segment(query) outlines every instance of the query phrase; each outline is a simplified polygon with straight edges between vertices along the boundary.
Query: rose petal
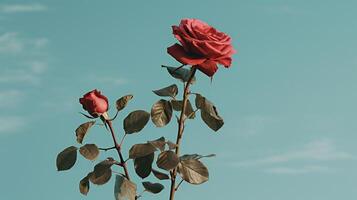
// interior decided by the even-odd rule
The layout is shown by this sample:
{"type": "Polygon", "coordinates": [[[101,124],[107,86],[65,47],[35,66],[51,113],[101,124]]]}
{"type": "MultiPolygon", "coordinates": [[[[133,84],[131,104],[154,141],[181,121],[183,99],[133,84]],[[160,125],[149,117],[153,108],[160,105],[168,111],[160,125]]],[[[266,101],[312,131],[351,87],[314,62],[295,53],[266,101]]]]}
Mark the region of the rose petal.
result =
{"type": "Polygon", "coordinates": [[[205,61],[204,63],[197,65],[193,66],[195,67],[207,75],[207,76],[212,77],[214,75],[218,68],[216,62],[209,60],[205,61]]]}
{"type": "Polygon", "coordinates": [[[232,60],[232,58],[230,57],[225,57],[227,58],[223,58],[216,61],[220,64],[221,64],[227,68],[231,66],[232,60]]]}
{"type": "Polygon", "coordinates": [[[203,58],[200,58],[193,56],[187,54],[182,46],[178,44],[175,44],[167,48],[167,52],[178,61],[183,64],[196,65],[203,63],[207,59],[203,58]]]}

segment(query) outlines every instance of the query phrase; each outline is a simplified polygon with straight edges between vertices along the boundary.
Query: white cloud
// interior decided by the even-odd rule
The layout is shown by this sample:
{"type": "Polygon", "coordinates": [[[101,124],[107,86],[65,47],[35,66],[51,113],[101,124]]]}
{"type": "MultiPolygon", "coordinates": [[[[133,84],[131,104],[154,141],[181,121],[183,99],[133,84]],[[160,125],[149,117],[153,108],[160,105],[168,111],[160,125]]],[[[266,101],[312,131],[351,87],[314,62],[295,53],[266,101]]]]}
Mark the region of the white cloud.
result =
{"type": "Polygon", "coordinates": [[[17,132],[23,130],[24,130],[25,126],[26,126],[27,122],[25,118],[12,116],[13,117],[4,117],[0,116],[0,132],[1,134],[17,132]]]}
{"type": "Polygon", "coordinates": [[[274,14],[281,14],[296,15],[300,15],[305,13],[305,10],[304,12],[301,10],[293,6],[289,5],[268,5],[262,8],[267,12],[274,14]]]}
{"type": "Polygon", "coordinates": [[[34,74],[40,74],[44,73],[47,69],[48,67],[48,63],[44,61],[36,60],[32,61],[31,61],[28,63],[30,67],[30,71],[34,74]]]}
{"type": "Polygon", "coordinates": [[[293,174],[291,175],[297,174],[316,173],[316,172],[320,173],[329,172],[332,170],[329,167],[316,165],[306,165],[308,166],[303,166],[299,168],[285,167],[276,167],[270,168],[265,170],[265,172],[273,174],[293,174]]]}
{"type": "Polygon", "coordinates": [[[14,32],[8,32],[1,35],[0,36],[0,53],[17,53],[21,52],[24,48],[24,43],[18,39],[18,34],[14,32]]]}
{"type": "Polygon", "coordinates": [[[22,13],[46,11],[48,10],[48,7],[44,5],[36,3],[32,4],[16,4],[0,5],[0,12],[5,13],[22,13]]]}
{"type": "Polygon", "coordinates": [[[16,32],[6,32],[0,35],[0,54],[15,54],[17,55],[22,53],[31,54],[36,54],[40,53],[41,50],[46,47],[49,41],[47,38],[26,38],[20,37],[20,34],[16,32]]]}
{"type": "Polygon", "coordinates": [[[354,159],[354,156],[346,152],[337,150],[332,140],[328,139],[323,139],[316,141],[312,142],[304,146],[300,149],[298,149],[284,153],[274,155],[259,159],[254,160],[250,160],[239,162],[234,165],[239,166],[257,166],[262,165],[273,164],[284,163],[292,161],[328,161],[343,160],[347,160],[354,159]]]}
{"type": "Polygon", "coordinates": [[[271,126],[280,121],[279,120],[279,119],[275,117],[271,116],[257,115],[251,115],[253,116],[248,116],[240,120],[239,121],[237,124],[237,131],[239,134],[248,135],[255,135],[260,134],[266,131],[267,129],[267,127],[271,126]]]}
{"type": "Polygon", "coordinates": [[[46,47],[49,42],[50,41],[46,38],[38,38],[34,39],[31,41],[34,47],[37,48],[41,48],[46,47]]]}
{"type": "Polygon", "coordinates": [[[27,72],[23,70],[16,70],[6,73],[0,75],[0,83],[25,83],[38,84],[39,82],[39,77],[38,77],[35,75],[27,72]]]}
{"type": "Polygon", "coordinates": [[[20,102],[24,95],[21,91],[17,90],[7,90],[5,91],[0,91],[0,108],[11,108],[15,106],[20,102]]]}
{"type": "Polygon", "coordinates": [[[118,85],[123,85],[128,83],[128,80],[123,78],[115,78],[113,77],[103,76],[101,77],[92,77],[90,78],[94,79],[99,82],[111,84],[118,85]]]}
{"type": "Polygon", "coordinates": [[[3,67],[2,71],[0,75],[0,83],[30,83],[35,84],[39,83],[40,75],[46,71],[48,67],[47,59],[47,55],[43,53],[48,43],[49,42],[47,38],[30,38],[20,37],[20,34],[13,32],[7,32],[0,35],[0,56],[4,55],[4,57],[0,63],[3,67]]]}

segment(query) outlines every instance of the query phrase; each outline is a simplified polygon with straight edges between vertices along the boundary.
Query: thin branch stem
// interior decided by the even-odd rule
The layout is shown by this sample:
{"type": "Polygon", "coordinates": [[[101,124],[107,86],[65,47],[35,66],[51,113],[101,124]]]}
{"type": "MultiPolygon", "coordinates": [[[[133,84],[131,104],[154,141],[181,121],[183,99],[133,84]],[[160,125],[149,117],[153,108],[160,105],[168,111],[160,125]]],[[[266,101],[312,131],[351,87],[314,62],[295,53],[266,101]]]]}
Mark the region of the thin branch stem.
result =
{"type": "MultiPolygon", "coordinates": [[[[175,151],[177,156],[179,156],[180,152],[180,147],[181,141],[183,134],[184,130],[185,114],[185,110],[187,106],[187,104],[189,93],[190,92],[189,89],[190,86],[196,71],[196,68],[192,67],[191,70],[191,74],[187,82],[184,86],[183,99],[183,104],[182,108],[178,122],[178,130],[176,142],[176,147],[175,151]]],[[[177,172],[177,168],[174,168],[171,174],[171,181],[170,196],[170,200],[174,200],[175,191],[175,184],[177,172]]]]}
{"type": "Polygon", "coordinates": [[[114,145],[118,153],[120,159],[120,163],[121,163],[124,170],[125,175],[128,180],[130,180],[129,174],[127,169],[126,164],[124,160],[123,156],[121,152],[121,147],[118,143],[115,136],[114,130],[112,125],[112,121],[108,120],[105,120],[106,124],[108,125],[113,139],[114,145]]]}
{"type": "Polygon", "coordinates": [[[183,182],[185,180],[182,179],[177,186],[176,185],[175,191],[177,191],[179,187],[183,182]]]}
{"type": "Polygon", "coordinates": [[[119,146],[121,147],[127,134],[125,133],[120,142],[119,146]]]}
{"type": "Polygon", "coordinates": [[[97,148],[100,150],[106,151],[114,149],[116,149],[116,147],[114,145],[113,147],[105,148],[97,148]]]}

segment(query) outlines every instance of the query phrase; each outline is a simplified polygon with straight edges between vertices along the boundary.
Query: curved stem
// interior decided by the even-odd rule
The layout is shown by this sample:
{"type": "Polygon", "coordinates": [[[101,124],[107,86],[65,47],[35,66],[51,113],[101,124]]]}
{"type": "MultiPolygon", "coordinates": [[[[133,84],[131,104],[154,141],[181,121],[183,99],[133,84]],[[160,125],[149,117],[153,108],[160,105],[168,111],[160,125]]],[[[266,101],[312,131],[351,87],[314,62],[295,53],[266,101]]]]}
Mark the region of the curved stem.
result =
{"type": "Polygon", "coordinates": [[[97,148],[100,150],[107,151],[112,149],[116,149],[115,145],[114,147],[104,148],[97,148]]]}
{"type": "Polygon", "coordinates": [[[117,151],[120,159],[120,163],[121,163],[124,170],[125,175],[128,180],[130,180],[129,174],[127,169],[125,161],[121,152],[121,145],[119,145],[116,139],[114,131],[112,124],[112,121],[108,120],[105,121],[105,122],[109,127],[113,140],[115,148],[117,151]]]}
{"type": "MultiPolygon", "coordinates": [[[[196,70],[196,68],[192,67],[191,70],[191,74],[184,88],[183,97],[183,104],[182,108],[178,122],[178,130],[176,142],[176,147],[175,151],[177,156],[179,156],[180,150],[180,146],[184,130],[185,114],[185,110],[187,106],[187,104],[189,93],[189,88],[195,74],[196,70]]],[[[174,200],[174,196],[176,191],[175,181],[176,183],[177,168],[174,168],[171,174],[171,181],[170,196],[170,200],[174,200]]]]}

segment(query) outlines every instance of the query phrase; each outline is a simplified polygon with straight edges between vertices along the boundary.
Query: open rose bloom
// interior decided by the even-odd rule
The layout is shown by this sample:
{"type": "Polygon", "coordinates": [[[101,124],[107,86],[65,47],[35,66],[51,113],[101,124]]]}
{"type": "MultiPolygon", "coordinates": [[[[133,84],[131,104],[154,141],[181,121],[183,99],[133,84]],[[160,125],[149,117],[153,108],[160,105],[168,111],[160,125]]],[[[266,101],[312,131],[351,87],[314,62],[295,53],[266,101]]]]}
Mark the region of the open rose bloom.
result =
{"type": "Polygon", "coordinates": [[[217,70],[218,69],[217,64],[221,64],[227,68],[231,66],[232,60],[232,56],[235,52],[231,43],[231,38],[226,34],[217,30],[205,23],[197,19],[183,19],[179,26],[172,26],[174,36],[176,37],[180,44],[175,44],[167,48],[167,52],[182,64],[192,65],[204,73],[208,76],[212,77],[217,70]]]}

